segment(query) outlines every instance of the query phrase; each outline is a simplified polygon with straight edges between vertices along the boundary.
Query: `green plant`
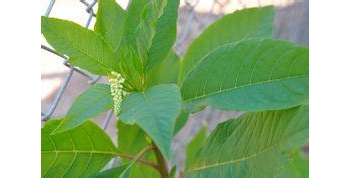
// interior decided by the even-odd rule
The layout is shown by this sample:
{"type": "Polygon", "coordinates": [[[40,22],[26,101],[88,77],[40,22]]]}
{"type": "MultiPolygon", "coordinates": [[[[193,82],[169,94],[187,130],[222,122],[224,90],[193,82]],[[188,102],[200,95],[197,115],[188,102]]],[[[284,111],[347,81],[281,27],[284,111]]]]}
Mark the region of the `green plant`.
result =
{"type": "Polygon", "coordinates": [[[190,46],[182,59],[173,51],[172,46],[176,37],[176,26],[179,0],[169,0],[131,1],[126,11],[112,0],[100,0],[94,30],[89,30],[69,21],[45,17],[41,17],[41,30],[46,39],[57,52],[69,56],[69,64],[98,75],[107,76],[111,84],[95,84],[77,98],[64,118],[47,122],[41,132],[41,151],[42,161],[41,172],[43,177],[174,177],[177,170],[181,176],[192,177],[308,177],[308,161],[299,155],[300,147],[308,141],[308,52],[308,48],[282,40],[272,39],[274,11],[273,7],[253,8],[242,10],[225,16],[208,27],[190,46]],[[170,148],[173,135],[181,129],[190,113],[199,112],[208,105],[225,110],[238,110],[246,112],[242,117],[221,123],[207,138],[205,128],[188,144],[186,166],[184,170],[169,169],[168,165],[172,159],[170,148]],[[89,120],[112,108],[117,116],[118,144],[115,145],[99,126],[89,120]],[[121,164],[113,169],[102,170],[111,159],[118,156],[121,160],[121,164]]]}

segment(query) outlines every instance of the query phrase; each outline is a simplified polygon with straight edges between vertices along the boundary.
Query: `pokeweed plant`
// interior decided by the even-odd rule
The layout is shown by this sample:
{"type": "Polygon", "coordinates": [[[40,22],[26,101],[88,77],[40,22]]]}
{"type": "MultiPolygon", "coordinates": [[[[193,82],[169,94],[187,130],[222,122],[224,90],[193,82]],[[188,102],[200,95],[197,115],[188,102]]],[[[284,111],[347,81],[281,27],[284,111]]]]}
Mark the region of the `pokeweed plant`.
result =
{"type": "Polygon", "coordinates": [[[41,169],[42,177],[151,177],[212,177],[308,177],[308,160],[300,156],[300,147],[308,141],[308,48],[289,42],[272,38],[273,30],[274,8],[270,6],[259,8],[249,8],[226,15],[208,27],[190,46],[182,60],[172,49],[176,36],[176,26],[179,0],[168,0],[130,1],[126,10],[122,9],[114,0],[99,0],[98,5],[97,19],[93,30],[86,29],[75,23],[55,18],[41,17],[41,31],[50,45],[60,54],[68,56],[70,64],[94,74],[109,77],[109,84],[97,83],[78,96],[63,119],[55,119],[46,123],[41,132],[41,169]],[[221,123],[208,137],[204,129],[188,144],[185,168],[170,167],[172,159],[171,144],[173,136],[182,128],[190,113],[198,112],[207,106],[227,110],[246,111],[241,117],[221,123]],[[118,141],[116,146],[104,131],[91,120],[109,109],[114,109],[117,119],[118,141]],[[113,168],[109,169],[104,168],[113,157],[119,157],[121,162],[113,168]]]}

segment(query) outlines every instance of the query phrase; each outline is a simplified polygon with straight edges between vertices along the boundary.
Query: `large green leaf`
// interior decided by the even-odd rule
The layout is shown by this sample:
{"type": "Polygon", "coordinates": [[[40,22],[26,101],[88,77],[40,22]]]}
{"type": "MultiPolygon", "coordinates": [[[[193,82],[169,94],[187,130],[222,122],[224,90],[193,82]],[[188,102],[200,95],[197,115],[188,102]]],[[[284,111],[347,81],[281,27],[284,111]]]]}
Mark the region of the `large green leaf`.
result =
{"type": "Polygon", "coordinates": [[[126,12],[114,1],[116,0],[99,0],[98,3],[98,8],[96,21],[95,25],[94,30],[99,33],[108,41],[110,45],[116,53],[120,42],[124,31],[124,24],[126,16],[126,12]]]}
{"type": "Polygon", "coordinates": [[[309,51],[308,48],[284,41],[271,39],[249,39],[237,43],[227,44],[216,49],[201,60],[188,74],[184,79],[181,89],[184,101],[188,110],[193,111],[197,108],[208,105],[221,109],[230,110],[258,111],[284,109],[296,106],[301,104],[308,100],[308,77],[309,69],[308,55],[309,51]]]}
{"type": "Polygon", "coordinates": [[[277,176],[283,167],[287,165],[289,161],[289,155],[297,148],[298,148],[308,140],[308,106],[301,106],[287,110],[271,111],[252,113],[248,113],[237,119],[230,120],[220,124],[213,132],[202,147],[194,165],[189,165],[190,168],[187,173],[188,178],[201,177],[235,177],[244,178],[246,177],[269,178],[277,176]]]}
{"type": "Polygon", "coordinates": [[[189,166],[194,164],[197,158],[198,151],[204,143],[207,135],[207,128],[208,127],[204,126],[202,128],[188,144],[186,150],[186,161],[185,166],[186,166],[185,170],[186,170],[190,167],[189,166]]]}
{"type": "Polygon", "coordinates": [[[163,60],[164,60],[170,49],[171,49],[176,38],[177,28],[177,20],[178,12],[179,0],[167,0],[167,3],[164,8],[161,16],[154,22],[155,30],[154,35],[152,39],[152,43],[150,48],[148,51],[148,55],[147,70],[151,69],[154,65],[155,66],[163,60]]]}
{"type": "Polygon", "coordinates": [[[96,84],[91,87],[83,93],[76,98],[76,99],[63,120],[58,127],[54,130],[53,134],[65,131],[73,128],[81,124],[87,120],[91,119],[108,110],[113,108],[113,100],[110,91],[110,86],[106,84],[96,84]]]}
{"type": "Polygon", "coordinates": [[[73,65],[87,70],[92,73],[100,75],[105,75],[109,72],[113,70],[118,71],[118,59],[110,46],[106,43],[107,42],[96,33],[73,22],[52,18],[45,17],[41,16],[41,31],[45,37],[47,41],[55,50],[61,54],[66,54],[69,58],[69,62],[73,65]]]}
{"type": "Polygon", "coordinates": [[[268,7],[256,8],[250,8],[237,11],[231,14],[225,16],[214,23],[204,30],[204,32],[197,38],[193,42],[189,47],[182,61],[181,70],[179,78],[181,82],[189,71],[203,58],[213,50],[218,47],[224,44],[233,42],[238,41],[244,38],[257,37],[272,37],[273,33],[273,21],[275,13],[273,7],[267,6],[268,7]]]}
{"type": "MultiPolygon", "coordinates": [[[[135,155],[141,151],[143,149],[148,146],[150,146],[151,142],[149,138],[147,138],[146,134],[136,125],[129,125],[125,124],[122,122],[118,121],[117,123],[118,137],[118,151],[119,151],[125,154],[135,155]]],[[[130,172],[130,177],[133,178],[154,178],[159,177],[159,175],[157,171],[150,167],[142,163],[137,162],[131,167],[130,172]]],[[[152,152],[148,152],[144,154],[143,158],[147,160],[152,162],[156,162],[156,160],[155,156],[152,152]]],[[[130,160],[122,159],[123,164],[124,163],[128,163],[129,161],[130,160]]]]}
{"type": "Polygon", "coordinates": [[[162,62],[155,66],[149,71],[147,73],[146,82],[146,86],[149,87],[159,84],[162,84],[177,83],[178,75],[180,60],[178,55],[176,55],[172,50],[168,55],[162,62]]]}
{"type": "Polygon", "coordinates": [[[90,121],[88,121],[76,128],[71,130],[54,135],[49,135],[59,124],[62,120],[54,120],[46,123],[44,127],[41,131],[41,176],[50,178],[55,177],[87,177],[99,171],[107,164],[114,155],[118,154],[114,145],[106,134],[97,125],[90,121]]]}
{"type": "Polygon", "coordinates": [[[276,177],[280,178],[308,178],[309,176],[309,159],[303,156],[300,148],[293,153],[291,157],[292,161],[286,167],[282,169],[281,173],[276,177]]]}
{"type": "Polygon", "coordinates": [[[161,152],[166,158],[170,160],[171,154],[170,149],[175,123],[177,117],[180,113],[181,107],[181,97],[180,92],[178,88],[175,84],[166,84],[162,85],[157,85],[148,89],[143,92],[135,92],[130,94],[126,96],[122,102],[120,115],[119,116],[122,121],[128,124],[132,124],[135,123],[141,127],[152,139],[155,143],[161,152]]]}

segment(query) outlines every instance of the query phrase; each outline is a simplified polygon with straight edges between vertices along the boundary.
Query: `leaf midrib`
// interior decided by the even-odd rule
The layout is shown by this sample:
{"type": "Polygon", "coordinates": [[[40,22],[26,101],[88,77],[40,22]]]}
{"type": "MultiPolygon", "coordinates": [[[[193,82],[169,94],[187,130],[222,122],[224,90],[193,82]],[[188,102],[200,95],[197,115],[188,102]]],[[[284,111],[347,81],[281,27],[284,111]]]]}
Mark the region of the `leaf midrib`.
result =
{"type": "Polygon", "coordinates": [[[257,82],[246,84],[247,85],[236,86],[222,90],[217,91],[208,93],[203,95],[194,97],[189,99],[184,99],[184,103],[189,102],[200,99],[207,97],[211,95],[219,94],[223,92],[228,92],[228,91],[242,88],[247,87],[256,86],[272,82],[276,82],[284,80],[294,79],[297,78],[301,78],[308,77],[308,74],[302,74],[304,75],[299,75],[291,77],[277,78],[279,79],[268,80],[257,82]]]}

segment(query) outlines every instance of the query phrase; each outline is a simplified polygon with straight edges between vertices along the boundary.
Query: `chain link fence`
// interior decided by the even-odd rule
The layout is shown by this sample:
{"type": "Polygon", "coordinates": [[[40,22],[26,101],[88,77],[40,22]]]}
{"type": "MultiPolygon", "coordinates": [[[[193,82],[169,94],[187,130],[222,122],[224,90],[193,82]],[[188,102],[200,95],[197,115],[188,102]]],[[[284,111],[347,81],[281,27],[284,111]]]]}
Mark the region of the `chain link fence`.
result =
{"type": "MultiPolygon", "coordinates": [[[[181,56],[183,56],[188,46],[203,30],[207,26],[224,15],[239,9],[269,5],[274,5],[277,9],[275,23],[275,37],[290,40],[301,44],[308,45],[308,0],[203,0],[181,0],[179,11],[177,39],[173,49],[181,56]]],[[[63,56],[55,52],[43,38],[41,47],[42,51],[42,109],[41,116],[42,124],[46,121],[50,119],[64,116],[74,100],[79,94],[90,86],[98,82],[108,82],[105,78],[88,73],[70,65],[67,56],[63,56]]],[[[47,0],[42,2],[42,15],[61,18],[74,21],[88,28],[92,29],[94,24],[98,5],[97,0],[82,0],[78,1],[66,0],[47,0]]],[[[182,167],[185,158],[184,155],[185,146],[195,133],[196,134],[202,126],[203,122],[207,123],[209,130],[212,130],[218,123],[228,119],[239,116],[242,113],[236,112],[224,112],[210,108],[206,108],[203,112],[191,116],[183,129],[175,136],[173,146],[173,151],[175,155],[174,163],[182,167]]],[[[115,123],[116,119],[113,115],[113,111],[111,110],[95,121],[115,139],[115,123]]],[[[116,0],[124,9],[128,2],[127,0],[116,0]]]]}

